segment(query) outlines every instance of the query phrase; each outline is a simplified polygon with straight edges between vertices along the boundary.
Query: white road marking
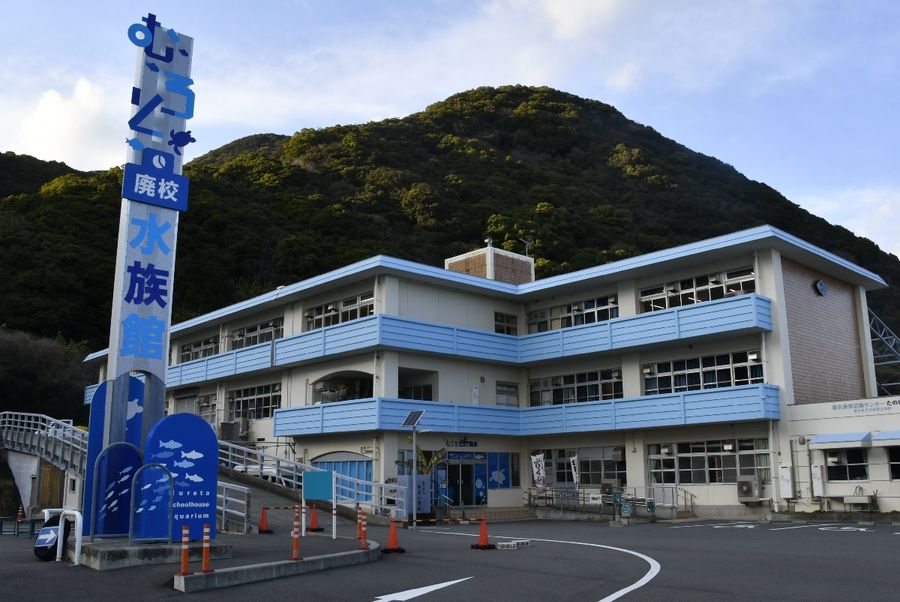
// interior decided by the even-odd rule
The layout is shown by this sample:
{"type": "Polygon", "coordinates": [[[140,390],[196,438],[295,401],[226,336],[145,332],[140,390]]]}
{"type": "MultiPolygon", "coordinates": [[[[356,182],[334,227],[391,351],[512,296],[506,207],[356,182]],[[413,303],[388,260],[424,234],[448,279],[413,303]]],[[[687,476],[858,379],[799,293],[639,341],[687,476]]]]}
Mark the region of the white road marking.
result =
{"type": "Polygon", "coordinates": [[[823,524],[806,525],[802,525],[787,527],[771,528],[770,531],[775,531],[797,529],[823,527],[828,526],[832,526],[840,523],[836,523],[834,524],[829,524],[821,525],[823,524]]]}
{"type": "Polygon", "coordinates": [[[819,527],[819,531],[827,531],[850,532],[871,532],[875,531],[866,528],[860,527],[838,527],[835,526],[831,527],[819,527]]]}
{"type": "Polygon", "coordinates": [[[749,524],[745,522],[741,522],[737,523],[731,522],[733,523],[723,523],[714,525],[706,524],[682,525],[669,527],[672,529],[690,528],[699,527],[725,527],[738,525],[749,524]]]}
{"type": "MultiPolygon", "coordinates": [[[[641,579],[629,586],[619,590],[600,600],[599,602],[611,602],[645,585],[653,579],[661,570],[660,564],[650,557],[635,551],[601,544],[574,541],[545,539],[529,537],[530,541],[537,542],[554,543],[607,549],[632,555],[642,559],[650,565],[650,569],[641,579]]],[[[479,535],[464,533],[435,531],[423,529],[419,532],[426,532],[444,535],[452,535],[470,537],[475,537],[479,535]]],[[[505,536],[491,536],[496,539],[524,539],[520,536],[513,537],[505,536]]]]}
{"type": "Polygon", "coordinates": [[[375,600],[379,602],[398,601],[406,601],[449,586],[471,579],[473,577],[469,577],[460,579],[403,591],[376,597],[375,600]]]}

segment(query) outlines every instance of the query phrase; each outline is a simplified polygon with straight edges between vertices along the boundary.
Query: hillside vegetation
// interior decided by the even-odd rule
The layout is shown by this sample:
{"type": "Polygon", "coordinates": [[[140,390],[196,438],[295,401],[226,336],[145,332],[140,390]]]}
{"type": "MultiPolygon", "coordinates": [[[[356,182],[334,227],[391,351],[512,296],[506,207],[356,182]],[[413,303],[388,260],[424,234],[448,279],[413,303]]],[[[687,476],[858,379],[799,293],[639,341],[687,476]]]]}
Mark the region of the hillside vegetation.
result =
{"type": "MultiPolygon", "coordinates": [[[[176,322],[285,284],[379,253],[441,266],[443,258],[475,248],[489,235],[498,246],[523,252],[522,238],[533,242],[538,276],[544,277],[762,224],[770,223],[878,273],[894,287],[870,295],[871,306],[893,327],[900,326],[900,262],[870,242],[803,210],[766,185],[749,180],[727,164],[695,152],[629,120],[611,106],[546,88],[512,86],[478,89],[455,95],[407,118],[319,129],[304,129],[289,137],[266,133],[238,140],[190,162],[184,172],[191,177],[190,209],[181,218],[173,310],[176,322]]],[[[8,328],[85,343],[96,350],[107,345],[121,174],[117,168],[102,173],[71,173],[47,180],[38,189],[8,188],[0,204],[0,315],[8,328]]]]}

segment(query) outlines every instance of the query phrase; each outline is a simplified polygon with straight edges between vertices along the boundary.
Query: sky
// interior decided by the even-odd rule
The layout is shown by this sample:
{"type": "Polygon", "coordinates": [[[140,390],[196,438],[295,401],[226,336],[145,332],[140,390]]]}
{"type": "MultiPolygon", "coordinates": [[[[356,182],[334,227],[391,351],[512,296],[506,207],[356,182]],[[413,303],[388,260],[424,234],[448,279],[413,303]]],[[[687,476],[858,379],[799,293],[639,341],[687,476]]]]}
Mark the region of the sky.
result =
{"type": "Polygon", "coordinates": [[[900,143],[900,2],[893,0],[247,0],[113,0],[0,2],[3,9],[0,67],[0,150],[61,161],[81,170],[105,169],[124,163],[137,49],[127,38],[127,28],[151,11],[164,26],[195,38],[192,71],[197,110],[188,125],[197,141],[184,150],[187,161],[245,135],[268,132],[290,134],[301,129],[360,123],[408,115],[456,93],[484,85],[544,85],[615,106],[623,114],[698,152],[719,158],[753,180],[764,182],[809,211],[875,241],[882,249],[900,256],[900,143]]]}

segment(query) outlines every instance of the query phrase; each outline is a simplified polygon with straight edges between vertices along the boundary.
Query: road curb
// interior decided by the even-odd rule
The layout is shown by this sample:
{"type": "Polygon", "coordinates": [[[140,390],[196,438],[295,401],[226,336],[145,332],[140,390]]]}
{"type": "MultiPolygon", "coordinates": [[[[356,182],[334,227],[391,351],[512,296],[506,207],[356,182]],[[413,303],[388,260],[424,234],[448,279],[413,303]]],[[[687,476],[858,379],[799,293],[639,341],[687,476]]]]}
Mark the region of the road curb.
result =
{"type": "Polygon", "coordinates": [[[197,573],[185,576],[174,575],[174,589],[186,593],[210,590],[305,574],[330,569],[372,562],[381,558],[380,545],[376,542],[369,542],[369,549],[316,556],[294,561],[289,560],[263,563],[218,569],[210,573],[197,573]]]}

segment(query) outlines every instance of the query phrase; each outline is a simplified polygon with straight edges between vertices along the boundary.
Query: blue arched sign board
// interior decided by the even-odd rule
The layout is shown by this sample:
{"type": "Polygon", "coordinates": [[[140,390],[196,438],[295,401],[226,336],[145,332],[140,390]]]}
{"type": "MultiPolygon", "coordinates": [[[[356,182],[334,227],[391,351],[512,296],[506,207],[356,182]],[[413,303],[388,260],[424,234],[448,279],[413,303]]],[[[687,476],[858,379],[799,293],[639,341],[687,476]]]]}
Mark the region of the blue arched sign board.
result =
{"type": "Polygon", "coordinates": [[[93,533],[102,536],[121,536],[128,535],[131,506],[131,485],[134,474],[143,463],[140,452],[130,444],[121,443],[110,446],[101,452],[95,473],[95,480],[86,484],[96,483],[96,498],[91,509],[90,515],[94,525],[93,533]]]}
{"type": "Polygon", "coordinates": [[[174,485],[172,476],[165,467],[149,462],[144,465],[139,475],[135,477],[133,501],[133,540],[164,540],[176,535],[180,538],[180,533],[169,532],[169,503],[173,500],[172,491],[174,485]]]}
{"type": "MultiPolygon", "coordinates": [[[[215,432],[207,422],[194,414],[181,413],[168,416],[159,421],[149,432],[144,448],[144,458],[147,463],[158,463],[166,467],[174,479],[173,535],[179,535],[183,524],[189,525],[191,540],[202,540],[204,523],[210,525],[211,537],[215,537],[215,529],[218,457],[218,442],[215,432]]],[[[153,520],[145,520],[140,525],[146,525],[146,533],[139,532],[138,537],[152,537],[160,528],[153,520]]],[[[148,483],[140,483],[141,490],[148,483]]],[[[164,495],[162,490],[155,495],[164,495]]],[[[159,475],[158,470],[151,473],[159,475]]]]}

